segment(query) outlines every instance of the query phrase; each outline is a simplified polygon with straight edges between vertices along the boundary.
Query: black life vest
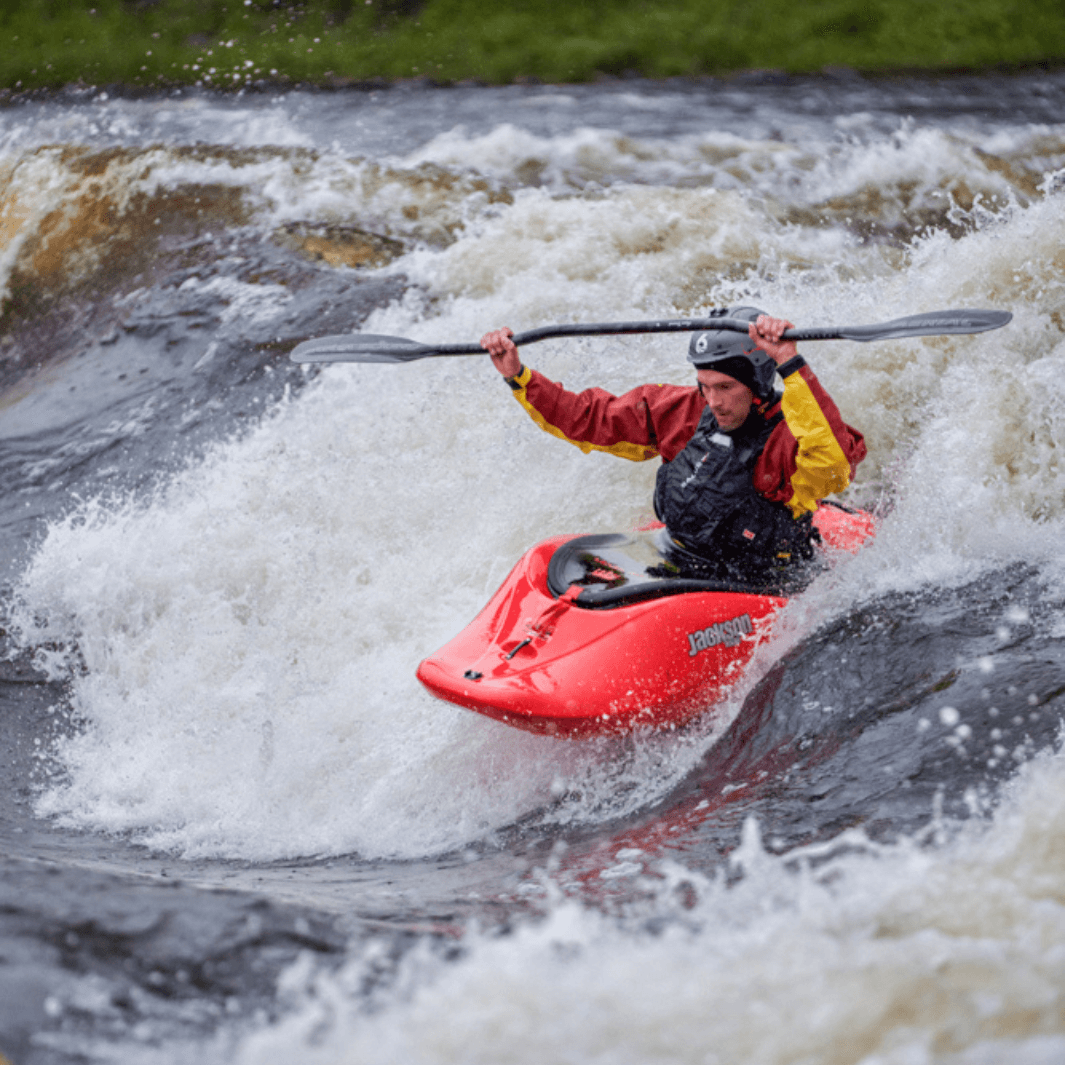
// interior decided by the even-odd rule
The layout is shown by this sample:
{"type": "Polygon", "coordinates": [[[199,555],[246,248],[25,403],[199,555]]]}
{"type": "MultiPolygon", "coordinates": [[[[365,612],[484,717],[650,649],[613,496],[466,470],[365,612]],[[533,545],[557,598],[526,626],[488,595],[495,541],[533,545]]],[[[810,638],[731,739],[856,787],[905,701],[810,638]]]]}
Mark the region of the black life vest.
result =
{"type": "Polygon", "coordinates": [[[708,407],[703,413],[691,441],[672,461],[663,463],[657,474],[654,501],[657,516],[666,524],[670,537],[685,553],[694,556],[698,566],[722,577],[748,581],[764,580],[787,566],[811,558],[814,535],[810,514],[797,521],[783,503],[772,502],[759,495],[753,485],[753,469],[772,432],[783,416],[778,412],[768,419],[754,409],[742,426],[728,434],[722,431],[708,407]]]}

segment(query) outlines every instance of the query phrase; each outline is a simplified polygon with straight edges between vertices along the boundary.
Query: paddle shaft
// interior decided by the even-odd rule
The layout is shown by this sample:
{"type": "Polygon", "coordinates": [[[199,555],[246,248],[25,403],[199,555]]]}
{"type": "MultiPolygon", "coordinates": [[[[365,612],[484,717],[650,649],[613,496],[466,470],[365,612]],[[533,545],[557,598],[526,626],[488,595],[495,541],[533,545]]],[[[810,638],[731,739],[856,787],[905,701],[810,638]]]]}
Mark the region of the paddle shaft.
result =
{"type": "MultiPolygon", "coordinates": [[[[684,332],[697,332],[711,330],[725,330],[747,334],[749,323],[738,319],[718,318],[701,319],[670,319],[609,323],[561,324],[545,326],[515,334],[512,341],[519,347],[540,341],[561,337],[684,332]]],[[[843,330],[833,327],[804,329],[792,328],[783,333],[783,339],[801,341],[843,339],[843,330]]],[[[484,349],[477,343],[435,344],[431,346],[434,353],[441,355],[466,355],[483,353],[484,349]]]]}

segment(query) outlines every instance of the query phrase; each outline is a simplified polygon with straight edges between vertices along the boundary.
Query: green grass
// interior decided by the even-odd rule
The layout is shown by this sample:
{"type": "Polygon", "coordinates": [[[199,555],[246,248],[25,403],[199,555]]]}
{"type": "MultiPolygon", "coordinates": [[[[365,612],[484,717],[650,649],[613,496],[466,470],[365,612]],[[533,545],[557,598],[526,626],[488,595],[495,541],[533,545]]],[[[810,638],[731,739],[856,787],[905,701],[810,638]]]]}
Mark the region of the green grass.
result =
{"type": "Polygon", "coordinates": [[[947,71],[1065,65],[1065,2],[1055,0],[567,0],[342,0],[278,3],[273,0],[0,0],[0,88],[21,90],[70,84],[153,86],[194,83],[234,89],[257,81],[330,83],[420,77],[447,83],[470,79],[497,84],[530,77],[550,82],[575,82],[632,72],[654,78],[728,73],[744,69],[775,69],[796,73],[846,66],[868,74],[905,70],[947,71]]]}

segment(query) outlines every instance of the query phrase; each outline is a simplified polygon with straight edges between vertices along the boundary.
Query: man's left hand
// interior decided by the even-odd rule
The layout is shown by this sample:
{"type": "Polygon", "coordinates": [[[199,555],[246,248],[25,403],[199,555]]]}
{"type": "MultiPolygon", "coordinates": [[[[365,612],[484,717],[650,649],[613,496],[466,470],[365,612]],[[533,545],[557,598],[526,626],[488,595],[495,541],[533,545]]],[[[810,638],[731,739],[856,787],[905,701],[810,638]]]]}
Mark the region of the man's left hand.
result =
{"type": "Polygon", "coordinates": [[[781,338],[786,329],[793,328],[793,323],[786,320],[773,318],[767,315],[760,315],[749,327],[749,335],[766,354],[779,366],[798,355],[795,341],[782,341],[781,338]]]}

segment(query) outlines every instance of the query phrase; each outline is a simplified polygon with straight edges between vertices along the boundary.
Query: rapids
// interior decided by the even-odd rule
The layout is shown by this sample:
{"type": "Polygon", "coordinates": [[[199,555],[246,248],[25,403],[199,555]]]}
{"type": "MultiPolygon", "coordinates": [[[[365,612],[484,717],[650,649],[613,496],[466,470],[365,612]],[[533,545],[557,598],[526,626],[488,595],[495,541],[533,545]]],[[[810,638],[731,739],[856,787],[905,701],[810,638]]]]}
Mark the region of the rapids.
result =
{"type": "MultiPolygon", "coordinates": [[[[477,88],[125,97],[94,90],[19,100],[0,110],[0,474],[4,661],[0,665],[0,1050],[16,1062],[474,1062],[1044,1063],[1065,1057],[1065,766],[1058,746],[1065,692],[1065,337],[1065,78],[1061,74],[867,82],[854,77],[477,88]],[[353,329],[437,342],[474,340],[490,327],[694,315],[743,300],[807,325],[864,323],[957,306],[1011,310],[1011,326],[982,336],[807,345],[804,353],[871,452],[844,498],[883,517],[878,540],[795,599],[735,697],[685,732],[577,742],[529,736],[430,698],[414,680],[415,665],[473,617],[526,546],[552,533],[628,530],[648,518],[655,466],[582,453],[535,430],[485,359],[436,359],[400,366],[296,367],[286,355],[301,339],[353,329]]],[[[526,361],[573,388],[687,381],[682,339],[658,336],[550,341],[526,350],[526,361]]]]}

